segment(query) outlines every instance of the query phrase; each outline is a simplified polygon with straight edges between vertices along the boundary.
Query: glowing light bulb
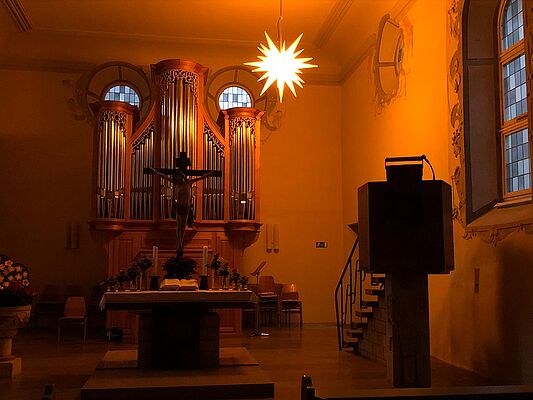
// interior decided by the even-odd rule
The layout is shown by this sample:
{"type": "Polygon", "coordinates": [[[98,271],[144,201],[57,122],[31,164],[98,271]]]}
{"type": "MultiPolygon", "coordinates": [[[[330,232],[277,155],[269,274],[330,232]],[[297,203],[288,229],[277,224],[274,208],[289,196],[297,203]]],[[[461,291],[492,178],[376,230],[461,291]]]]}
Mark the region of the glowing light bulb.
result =
{"type": "Polygon", "coordinates": [[[257,57],[262,61],[248,62],[244,64],[256,67],[252,72],[263,72],[264,74],[260,77],[258,81],[266,80],[262,89],[261,96],[275,81],[278,90],[280,103],[283,101],[283,97],[284,87],[287,86],[296,97],[294,85],[295,84],[302,88],[303,79],[299,76],[302,74],[302,69],[311,68],[316,68],[317,65],[307,63],[313,58],[297,58],[303,51],[303,49],[295,51],[303,35],[303,32],[287,49],[284,41],[281,43],[279,49],[274,43],[265,31],[268,47],[261,43],[258,48],[262,54],[257,57]]]}

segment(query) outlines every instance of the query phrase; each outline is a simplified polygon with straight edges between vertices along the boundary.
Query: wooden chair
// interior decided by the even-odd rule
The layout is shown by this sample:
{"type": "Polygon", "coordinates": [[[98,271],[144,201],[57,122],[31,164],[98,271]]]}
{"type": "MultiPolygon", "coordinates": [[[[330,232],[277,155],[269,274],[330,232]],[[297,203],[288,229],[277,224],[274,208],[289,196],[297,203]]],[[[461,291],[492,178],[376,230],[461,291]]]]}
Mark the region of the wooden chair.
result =
{"type": "Polygon", "coordinates": [[[62,326],[71,325],[83,325],[84,331],[84,341],[86,340],[87,324],[87,316],[85,298],[81,296],[72,296],[67,298],[64,310],[63,317],[59,318],[58,323],[58,328],[57,339],[59,344],[61,337],[61,330],[62,326]]]}
{"type": "Polygon", "coordinates": [[[284,320],[288,322],[288,326],[290,327],[291,318],[291,314],[294,313],[299,314],[300,327],[302,327],[303,322],[302,317],[302,304],[299,298],[299,294],[296,288],[296,284],[284,284],[281,293],[281,310],[284,317],[284,320]]]}
{"type": "Polygon", "coordinates": [[[257,291],[258,296],[261,300],[260,305],[260,311],[261,317],[268,316],[269,324],[271,321],[273,316],[274,316],[279,327],[281,324],[281,312],[280,297],[276,290],[276,285],[273,276],[260,276],[257,291]]]}

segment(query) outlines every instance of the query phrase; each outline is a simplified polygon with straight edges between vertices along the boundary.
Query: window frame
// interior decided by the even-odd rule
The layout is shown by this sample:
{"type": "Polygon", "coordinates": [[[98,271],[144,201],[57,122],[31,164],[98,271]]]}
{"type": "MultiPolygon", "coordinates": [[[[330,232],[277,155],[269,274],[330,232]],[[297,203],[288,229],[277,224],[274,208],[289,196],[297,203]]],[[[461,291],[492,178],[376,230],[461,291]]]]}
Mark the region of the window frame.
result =
{"type": "Polygon", "coordinates": [[[215,95],[216,102],[216,106],[219,112],[223,110],[220,106],[220,97],[224,91],[228,88],[232,87],[236,87],[241,89],[247,93],[250,99],[251,104],[249,108],[254,108],[255,103],[255,99],[250,89],[239,83],[231,82],[221,86],[221,87],[217,92],[216,97],[215,95]]]}
{"type": "Polygon", "coordinates": [[[101,101],[118,101],[116,100],[105,100],[106,95],[110,89],[116,86],[127,86],[131,88],[137,95],[139,99],[139,105],[137,106],[132,104],[128,102],[123,102],[138,108],[140,111],[144,103],[144,100],[140,91],[136,85],[129,81],[121,80],[116,80],[107,84],[102,91],[100,98],[101,101]]]}
{"type": "MultiPolygon", "coordinates": [[[[498,64],[498,89],[500,120],[499,132],[500,154],[500,164],[501,190],[501,194],[503,202],[520,198],[530,197],[532,192],[532,175],[531,152],[530,153],[530,188],[511,192],[508,192],[507,185],[505,147],[505,136],[516,133],[524,129],[528,129],[528,137],[530,136],[529,127],[529,93],[527,93],[527,105],[526,112],[512,119],[505,121],[504,85],[503,70],[505,64],[523,55],[526,57],[526,63],[527,65],[526,44],[526,26],[525,15],[526,1],[522,0],[522,13],[524,32],[524,37],[507,49],[503,50],[502,45],[503,34],[502,29],[504,11],[509,0],[500,0],[497,21],[498,64]]],[[[526,64],[526,85],[528,78],[528,69],[526,64]]]]}

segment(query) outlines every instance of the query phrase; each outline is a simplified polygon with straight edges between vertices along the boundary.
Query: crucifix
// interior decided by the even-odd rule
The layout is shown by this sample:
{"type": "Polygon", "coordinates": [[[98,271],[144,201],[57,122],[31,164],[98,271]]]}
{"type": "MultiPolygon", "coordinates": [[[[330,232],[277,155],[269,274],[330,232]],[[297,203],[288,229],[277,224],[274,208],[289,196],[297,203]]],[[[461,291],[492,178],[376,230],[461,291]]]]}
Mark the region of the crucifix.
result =
{"type": "Polygon", "coordinates": [[[192,226],[193,220],[192,188],[193,184],[208,177],[214,176],[218,177],[222,176],[222,172],[214,170],[203,170],[189,169],[191,163],[185,152],[180,152],[180,156],[175,161],[175,168],[144,168],[144,174],[154,174],[171,183],[173,187],[173,209],[176,219],[176,232],[177,240],[176,247],[177,259],[183,258],[183,243],[185,234],[186,226],[192,226]]]}

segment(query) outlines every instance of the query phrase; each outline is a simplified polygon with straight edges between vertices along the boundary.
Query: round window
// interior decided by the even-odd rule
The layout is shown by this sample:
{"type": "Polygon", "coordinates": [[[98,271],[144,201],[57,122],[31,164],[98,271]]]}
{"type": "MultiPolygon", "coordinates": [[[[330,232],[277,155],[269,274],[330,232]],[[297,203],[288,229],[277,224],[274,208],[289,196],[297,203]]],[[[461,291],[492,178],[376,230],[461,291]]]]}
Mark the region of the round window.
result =
{"type": "Polygon", "coordinates": [[[127,85],[115,85],[109,89],[105,95],[104,99],[108,101],[114,101],[125,102],[138,107],[140,106],[140,101],[139,96],[135,90],[131,87],[127,85]]]}
{"type": "Polygon", "coordinates": [[[219,109],[223,110],[236,107],[252,107],[252,103],[250,94],[246,90],[241,87],[237,86],[231,86],[224,89],[221,93],[219,97],[219,109]]]}

